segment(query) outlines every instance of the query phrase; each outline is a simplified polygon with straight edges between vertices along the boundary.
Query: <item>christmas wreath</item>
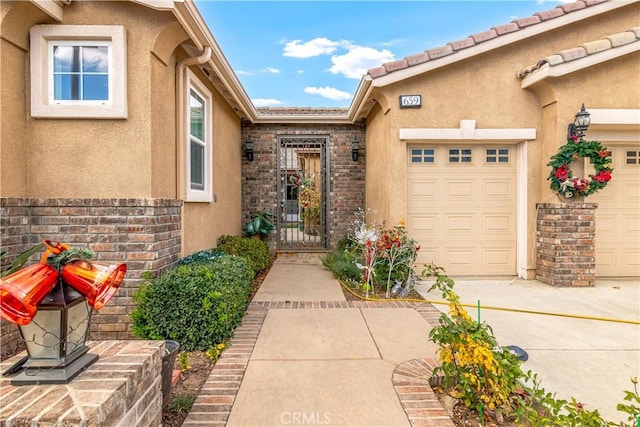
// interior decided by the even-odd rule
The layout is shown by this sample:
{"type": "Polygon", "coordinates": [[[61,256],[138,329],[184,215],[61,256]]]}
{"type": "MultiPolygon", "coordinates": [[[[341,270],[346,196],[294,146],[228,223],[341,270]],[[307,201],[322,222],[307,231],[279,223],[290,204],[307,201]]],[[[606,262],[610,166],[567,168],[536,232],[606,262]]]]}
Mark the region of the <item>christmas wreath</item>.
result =
{"type": "Polygon", "coordinates": [[[549,177],[551,189],[567,199],[590,195],[601,189],[605,188],[611,179],[613,170],[610,154],[598,141],[586,141],[573,138],[568,140],[551,159],[547,166],[552,167],[549,177]],[[595,172],[587,177],[574,177],[569,167],[571,161],[589,158],[595,172]]]}

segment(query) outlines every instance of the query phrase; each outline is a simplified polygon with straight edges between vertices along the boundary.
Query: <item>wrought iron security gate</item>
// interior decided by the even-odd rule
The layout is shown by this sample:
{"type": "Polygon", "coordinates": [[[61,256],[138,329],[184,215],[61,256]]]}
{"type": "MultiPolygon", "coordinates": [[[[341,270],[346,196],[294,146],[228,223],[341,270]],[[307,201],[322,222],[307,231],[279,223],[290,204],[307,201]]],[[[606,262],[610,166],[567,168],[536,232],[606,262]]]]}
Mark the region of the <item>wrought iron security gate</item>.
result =
{"type": "Polygon", "coordinates": [[[328,211],[327,207],[328,191],[328,136],[279,136],[278,141],[277,190],[278,194],[278,213],[277,218],[278,250],[319,250],[328,248],[328,211]]]}

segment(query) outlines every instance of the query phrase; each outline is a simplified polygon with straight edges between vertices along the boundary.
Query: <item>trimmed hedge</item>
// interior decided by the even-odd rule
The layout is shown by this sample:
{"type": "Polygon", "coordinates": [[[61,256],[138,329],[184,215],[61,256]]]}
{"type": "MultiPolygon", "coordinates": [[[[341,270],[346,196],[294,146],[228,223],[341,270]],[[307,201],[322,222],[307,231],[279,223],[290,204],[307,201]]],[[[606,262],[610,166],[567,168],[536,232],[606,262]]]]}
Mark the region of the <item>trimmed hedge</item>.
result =
{"type": "Polygon", "coordinates": [[[226,254],[239,256],[245,259],[252,270],[257,273],[268,267],[270,259],[268,245],[260,239],[226,235],[222,235],[218,240],[218,245],[216,250],[226,254]]]}
{"type": "Polygon", "coordinates": [[[230,337],[234,329],[241,321],[249,301],[253,273],[243,258],[231,256],[226,256],[203,262],[193,262],[170,269],[159,276],[144,283],[134,294],[133,299],[138,305],[131,314],[133,335],[143,339],[170,339],[179,342],[182,350],[187,351],[199,350],[204,351],[230,337]]]}

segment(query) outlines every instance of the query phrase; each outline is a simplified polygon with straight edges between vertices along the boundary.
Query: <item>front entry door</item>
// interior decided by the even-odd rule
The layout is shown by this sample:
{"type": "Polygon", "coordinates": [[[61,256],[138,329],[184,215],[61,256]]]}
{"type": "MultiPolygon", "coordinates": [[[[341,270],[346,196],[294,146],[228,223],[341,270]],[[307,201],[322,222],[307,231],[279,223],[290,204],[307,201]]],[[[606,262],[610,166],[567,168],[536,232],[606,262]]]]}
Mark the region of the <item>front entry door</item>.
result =
{"type": "Polygon", "coordinates": [[[328,136],[279,136],[278,141],[278,168],[277,172],[278,212],[277,219],[278,249],[303,251],[310,250],[322,250],[328,248],[327,229],[327,200],[328,164],[327,160],[328,136]]]}

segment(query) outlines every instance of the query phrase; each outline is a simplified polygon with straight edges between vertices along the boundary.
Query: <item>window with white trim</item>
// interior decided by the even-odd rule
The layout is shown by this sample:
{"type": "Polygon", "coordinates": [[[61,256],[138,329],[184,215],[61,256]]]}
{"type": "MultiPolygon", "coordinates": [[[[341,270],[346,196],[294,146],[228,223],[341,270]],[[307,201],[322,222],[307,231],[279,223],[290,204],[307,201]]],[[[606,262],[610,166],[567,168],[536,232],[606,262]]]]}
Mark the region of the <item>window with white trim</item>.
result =
{"type": "Polygon", "coordinates": [[[31,117],[56,118],[127,118],[126,61],[126,40],[124,26],[79,25],[36,25],[30,30],[31,42],[31,117]]]}
{"type": "Polygon", "coordinates": [[[435,148],[411,148],[411,163],[428,163],[432,164],[435,163],[435,148]]]}
{"type": "Polygon", "coordinates": [[[187,68],[187,86],[186,95],[187,105],[185,111],[186,116],[185,125],[185,143],[186,201],[201,202],[212,202],[212,175],[211,112],[212,96],[210,90],[187,68]]]}

